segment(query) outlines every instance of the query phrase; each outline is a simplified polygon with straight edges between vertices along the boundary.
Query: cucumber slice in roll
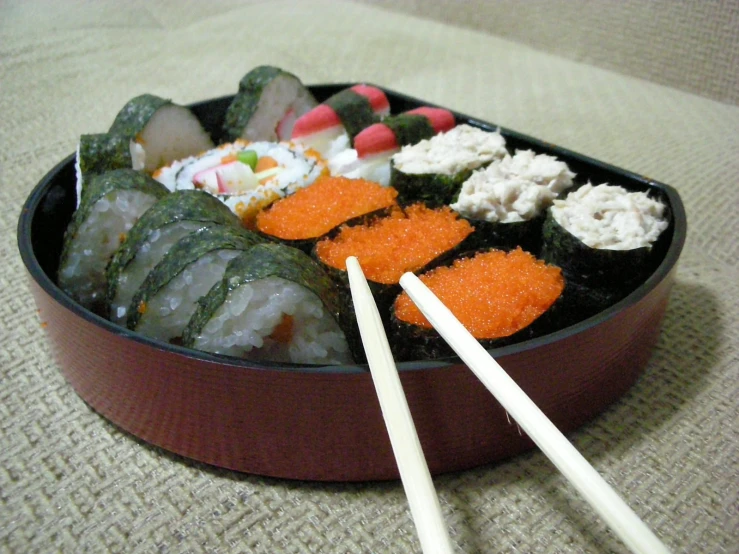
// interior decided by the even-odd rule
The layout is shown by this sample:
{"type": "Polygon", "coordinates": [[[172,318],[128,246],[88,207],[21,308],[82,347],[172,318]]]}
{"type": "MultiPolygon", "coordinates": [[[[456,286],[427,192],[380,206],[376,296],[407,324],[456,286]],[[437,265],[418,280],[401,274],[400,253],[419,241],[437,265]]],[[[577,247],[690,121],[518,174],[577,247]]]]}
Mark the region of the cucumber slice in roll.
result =
{"type": "Polygon", "coordinates": [[[58,273],[58,285],[83,306],[97,313],[104,313],[106,290],[105,267],[120,244],[125,241],[127,233],[142,214],[158,200],[170,193],[165,187],[142,173],[129,169],[118,169],[90,177],[86,185],[86,192],[67,229],[65,235],[58,273]]]}
{"type": "Polygon", "coordinates": [[[149,173],[176,160],[213,148],[213,142],[198,119],[188,108],[174,103],[170,100],[149,94],[143,94],[132,99],[120,110],[110,128],[109,133],[128,137],[134,141],[134,155],[144,157],[144,170],[149,173]]]}
{"type": "Polygon", "coordinates": [[[295,75],[274,66],[259,66],[247,73],[239,83],[239,90],[227,110],[223,129],[226,138],[229,142],[241,138],[253,141],[271,141],[288,140],[292,132],[292,125],[297,118],[309,111],[318,104],[312,94],[295,75]]]}

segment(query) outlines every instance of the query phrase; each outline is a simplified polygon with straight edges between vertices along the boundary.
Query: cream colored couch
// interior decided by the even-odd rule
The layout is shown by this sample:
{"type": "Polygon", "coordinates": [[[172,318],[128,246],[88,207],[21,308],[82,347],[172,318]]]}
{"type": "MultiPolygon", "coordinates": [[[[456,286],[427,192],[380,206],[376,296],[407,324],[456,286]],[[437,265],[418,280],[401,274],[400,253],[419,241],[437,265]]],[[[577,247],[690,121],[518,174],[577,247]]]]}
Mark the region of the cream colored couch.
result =
{"type": "Polygon", "coordinates": [[[723,102],[739,104],[739,3],[733,1],[611,0],[356,0],[369,4],[479,31],[518,42],[549,53],[697,94],[723,102]]]}

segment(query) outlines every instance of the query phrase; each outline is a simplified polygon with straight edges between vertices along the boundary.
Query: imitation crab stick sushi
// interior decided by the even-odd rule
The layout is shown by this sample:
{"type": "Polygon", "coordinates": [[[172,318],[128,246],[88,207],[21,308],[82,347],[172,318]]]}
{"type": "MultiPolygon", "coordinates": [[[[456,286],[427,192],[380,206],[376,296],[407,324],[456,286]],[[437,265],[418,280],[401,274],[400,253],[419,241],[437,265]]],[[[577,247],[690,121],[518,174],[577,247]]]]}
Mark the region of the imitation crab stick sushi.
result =
{"type": "Polygon", "coordinates": [[[389,101],[383,90],[369,85],[359,84],[339,92],[297,119],[292,130],[291,140],[315,149],[328,159],[335,153],[348,147],[359,132],[376,122],[390,111],[389,101]]]}
{"type": "MultiPolygon", "coordinates": [[[[453,313],[474,337],[488,348],[527,338],[533,334],[532,324],[541,318],[561,297],[565,284],[561,270],[537,259],[529,253],[518,248],[508,252],[496,249],[480,252],[472,257],[457,259],[449,266],[437,267],[419,277],[453,313]]],[[[406,359],[422,359],[455,355],[404,291],[393,303],[391,328],[398,355],[406,359]]]]}
{"type": "Polygon", "coordinates": [[[240,81],[238,91],[226,112],[224,126],[224,135],[227,140],[232,141],[242,138],[252,141],[284,141],[291,137],[294,124],[298,118],[312,109],[318,104],[312,94],[295,75],[273,66],[259,66],[248,72],[240,81]]]}
{"type": "Polygon", "coordinates": [[[373,215],[386,211],[396,204],[397,191],[366,180],[326,176],[320,178],[310,186],[299,190],[294,194],[278,201],[257,215],[256,228],[259,232],[310,252],[315,242],[339,226],[360,217],[373,215]]]}
{"type": "Polygon", "coordinates": [[[498,132],[487,131],[464,124],[415,144],[406,146],[392,156],[390,185],[397,189],[402,202],[423,201],[432,206],[447,205],[452,202],[464,181],[468,179],[473,171],[489,164],[494,160],[503,158],[507,153],[504,137],[498,132]]]}
{"type": "Polygon", "coordinates": [[[380,122],[374,124],[361,131],[354,139],[353,148],[348,148],[338,153],[328,161],[332,173],[354,178],[364,178],[373,180],[385,185],[389,184],[390,178],[389,158],[403,146],[414,144],[440,133],[448,131],[456,125],[455,117],[449,110],[423,106],[395,116],[387,116],[380,122]]]}

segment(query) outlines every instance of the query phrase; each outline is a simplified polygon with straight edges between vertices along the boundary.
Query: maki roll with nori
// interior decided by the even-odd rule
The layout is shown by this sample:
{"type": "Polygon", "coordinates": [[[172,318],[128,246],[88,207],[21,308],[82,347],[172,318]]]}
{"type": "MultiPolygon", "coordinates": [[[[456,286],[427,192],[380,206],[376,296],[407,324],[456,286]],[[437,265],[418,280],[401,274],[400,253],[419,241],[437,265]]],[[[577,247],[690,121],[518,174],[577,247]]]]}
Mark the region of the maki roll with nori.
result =
{"type": "Polygon", "coordinates": [[[231,226],[211,226],[193,232],[180,239],[156,266],[150,271],[133,297],[127,312],[126,326],[147,336],[166,341],[178,341],[196,308],[198,299],[206,294],[222,277],[228,262],[245,250],[262,240],[256,235],[244,229],[231,226]]]}
{"type": "Polygon", "coordinates": [[[296,192],[292,195],[277,201],[268,208],[257,214],[255,229],[266,236],[280,240],[286,244],[300,248],[309,253],[316,242],[341,225],[361,217],[368,217],[387,212],[396,202],[397,193],[394,189],[366,180],[324,176],[311,185],[296,192]]]}
{"type": "MultiPolygon", "coordinates": [[[[538,259],[529,253],[518,248],[508,252],[495,249],[480,252],[471,257],[456,259],[452,265],[438,267],[421,275],[420,279],[452,312],[472,335],[488,348],[509,344],[551,330],[542,318],[555,304],[561,296],[565,283],[561,270],[538,259]]],[[[396,357],[408,360],[453,356],[454,352],[434,329],[407,294],[403,292],[396,298],[392,310],[391,330],[396,357]]]]}
{"type": "Polygon", "coordinates": [[[311,184],[320,176],[329,172],[325,161],[318,155],[302,147],[285,143],[253,142],[238,140],[200,154],[177,161],[156,171],[153,177],[172,190],[203,190],[217,197],[237,215],[247,227],[252,227],[257,213],[275,201],[311,184]]]}
{"type": "Polygon", "coordinates": [[[109,130],[110,134],[124,136],[133,141],[132,156],[144,160],[144,170],[149,173],[175,160],[212,148],[213,143],[211,138],[195,115],[186,107],[178,105],[169,100],[150,94],[143,94],[132,99],[120,110],[109,130]]]}
{"type": "Polygon", "coordinates": [[[451,207],[475,227],[479,247],[512,248],[518,245],[529,252],[539,252],[542,226],[548,208],[559,194],[572,186],[574,175],[565,163],[545,154],[536,155],[532,150],[519,150],[512,156],[507,155],[502,159],[493,161],[490,165],[476,171],[463,183],[456,200],[451,207]]]}
{"type": "Polygon", "coordinates": [[[92,176],[87,183],[85,194],[68,227],[65,234],[58,272],[58,285],[81,305],[101,315],[105,314],[106,281],[105,270],[107,264],[120,244],[126,240],[127,233],[135,223],[156,201],[169,193],[166,188],[146,175],[131,169],[119,169],[92,176]]]}
{"type": "Polygon", "coordinates": [[[543,229],[542,258],[562,268],[568,282],[566,294],[572,300],[574,312],[579,312],[578,319],[583,319],[600,311],[627,295],[654,270],[654,262],[659,258],[656,247],[669,225],[668,215],[665,204],[643,192],[631,192],[619,186],[604,184],[596,186],[588,183],[568,194],[564,200],[555,200],[548,213],[543,229]]]}
{"type": "Polygon", "coordinates": [[[507,155],[504,136],[497,132],[489,132],[464,124],[457,126],[445,133],[441,133],[431,138],[403,148],[391,157],[391,170],[390,185],[399,191],[399,200],[404,203],[422,201],[430,206],[435,207],[451,203],[465,180],[467,180],[473,171],[507,155]]]}
{"type": "Polygon", "coordinates": [[[240,81],[238,91],[227,110],[223,127],[226,140],[233,141],[240,138],[252,141],[282,141],[290,139],[295,121],[318,104],[312,94],[295,75],[273,66],[259,66],[248,72],[240,81]]]}
{"type": "Polygon", "coordinates": [[[228,264],[223,278],[201,300],[183,335],[183,345],[196,349],[254,360],[315,364],[340,364],[353,362],[348,341],[340,322],[349,330],[349,336],[357,337],[347,299],[315,261],[300,250],[274,243],[264,243],[252,247],[241,253],[228,264]]]}
{"type": "Polygon", "coordinates": [[[136,222],[127,235],[126,241],[117,249],[106,270],[108,311],[110,320],[125,326],[129,305],[135,293],[148,274],[176,243],[185,236],[199,229],[215,225],[228,225],[238,228],[241,222],[225,205],[212,196],[202,191],[190,190],[186,191],[176,191],[159,200],[136,222]]]}
{"type": "Polygon", "coordinates": [[[390,304],[399,291],[399,279],[406,272],[419,272],[442,259],[465,249],[465,242],[473,231],[469,223],[461,219],[448,206],[432,210],[419,202],[404,209],[396,208],[389,215],[363,225],[343,226],[335,236],[318,242],[314,250],[314,255],[334,277],[348,285],[348,278],[346,274],[346,259],[353,255],[358,259],[382,314],[387,317],[390,304]]]}

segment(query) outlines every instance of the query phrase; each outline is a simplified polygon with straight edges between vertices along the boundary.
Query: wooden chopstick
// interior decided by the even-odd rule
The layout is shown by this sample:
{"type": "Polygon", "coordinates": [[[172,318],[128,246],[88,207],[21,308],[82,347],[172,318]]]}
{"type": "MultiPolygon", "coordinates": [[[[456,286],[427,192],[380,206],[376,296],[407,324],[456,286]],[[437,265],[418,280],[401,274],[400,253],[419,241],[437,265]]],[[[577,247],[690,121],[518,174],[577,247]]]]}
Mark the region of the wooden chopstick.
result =
{"type": "Polygon", "coordinates": [[[600,515],[616,534],[635,554],[669,554],[668,549],[564,436],[448,309],[420,279],[411,273],[405,273],[400,280],[401,285],[431,324],[545,454],[600,515]]]}
{"type": "Polygon", "coordinates": [[[423,552],[445,554],[453,551],[438,499],[402,387],[378,311],[367,282],[357,259],[351,256],[346,262],[351,291],[360,333],[383,416],[388,432],[403,486],[408,500],[413,521],[416,527],[423,552]]]}

